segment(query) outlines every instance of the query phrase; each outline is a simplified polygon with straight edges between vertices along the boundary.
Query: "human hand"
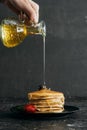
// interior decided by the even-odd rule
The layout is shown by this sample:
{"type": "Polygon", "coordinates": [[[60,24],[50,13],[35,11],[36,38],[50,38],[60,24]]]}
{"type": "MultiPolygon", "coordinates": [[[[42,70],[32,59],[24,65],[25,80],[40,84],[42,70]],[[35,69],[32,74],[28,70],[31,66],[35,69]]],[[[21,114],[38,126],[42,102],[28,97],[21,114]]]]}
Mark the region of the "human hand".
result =
{"type": "Polygon", "coordinates": [[[37,23],[39,19],[39,5],[33,1],[31,0],[1,0],[1,2],[8,6],[10,9],[18,15],[21,17],[19,18],[22,18],[26,20],[33,21],[31,22],[37,23]],[[23,14],[22,15],[20,14],[22,11],[23,14]]]}

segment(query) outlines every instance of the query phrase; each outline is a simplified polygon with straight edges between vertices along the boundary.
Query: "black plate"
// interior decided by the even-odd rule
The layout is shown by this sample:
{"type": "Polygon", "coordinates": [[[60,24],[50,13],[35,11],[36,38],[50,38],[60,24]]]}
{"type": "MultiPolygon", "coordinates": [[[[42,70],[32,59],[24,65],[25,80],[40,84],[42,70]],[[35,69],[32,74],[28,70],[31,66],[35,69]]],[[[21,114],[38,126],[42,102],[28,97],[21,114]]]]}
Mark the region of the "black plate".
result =
{"type": "Polygon", "coordinates": [[[56,118],[58,118],[69,115],[70,114],[77,112],[79,109],[78,107],[66,105],[64,107],[64,111],[60,113],[29,113],[25,112],[23,108],[24,108],[24,105],[17,105],[19,106],[15,106],[11,108],[11,113],[12,111],[14,115],[18,117],[20,117],[27,118],[25,117],[32,118],[53,118],[51,119],[56,118]]]}

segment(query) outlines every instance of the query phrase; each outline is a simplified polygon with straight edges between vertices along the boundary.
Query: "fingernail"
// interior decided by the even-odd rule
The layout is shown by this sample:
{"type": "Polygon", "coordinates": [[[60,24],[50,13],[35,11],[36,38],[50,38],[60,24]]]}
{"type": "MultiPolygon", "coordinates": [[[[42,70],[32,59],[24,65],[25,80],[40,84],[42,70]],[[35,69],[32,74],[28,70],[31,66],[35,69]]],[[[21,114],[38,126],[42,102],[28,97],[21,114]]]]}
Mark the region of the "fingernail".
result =
{"type": "Polygon", "coordinates": [[[38,17],[35,17],[35,22],[38,23],[38,17]]]}

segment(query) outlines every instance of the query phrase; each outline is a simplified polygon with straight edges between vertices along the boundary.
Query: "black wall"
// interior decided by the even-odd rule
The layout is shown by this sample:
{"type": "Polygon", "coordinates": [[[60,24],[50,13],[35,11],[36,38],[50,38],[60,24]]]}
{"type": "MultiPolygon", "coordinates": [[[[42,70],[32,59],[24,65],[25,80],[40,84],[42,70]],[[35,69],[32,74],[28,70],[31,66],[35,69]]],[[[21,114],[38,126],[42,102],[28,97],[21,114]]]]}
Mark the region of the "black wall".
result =
{"type": "MultiPolygon", "coordinates": [[[[54,89],[52,90],[56,90],[64,92],[66,96],[70,97],[71,96],[87,96],[87,0],[44,0],[46,1],[41,0],[37,0],[37,4],[38,2],[40,6],[40,20],[45,20],[47,27],[46,48],[46,79],[47,87],[54,89]]],[[[24,40],[22,44],[14,48],[10,49],[3,46],[1,40],[0,43],[0,97],[26,97],[28,92],[31,91],[36,90],[38,89],[38,85],[42,83],[42,52],[43,48],[42,37],[40,36],[29,36],[24,40]]],[[[16,16],[15,14],[11,12],[8,8],[2,5],[0,5],[0,21],[4,18],[10,16],[16,16]]]]}

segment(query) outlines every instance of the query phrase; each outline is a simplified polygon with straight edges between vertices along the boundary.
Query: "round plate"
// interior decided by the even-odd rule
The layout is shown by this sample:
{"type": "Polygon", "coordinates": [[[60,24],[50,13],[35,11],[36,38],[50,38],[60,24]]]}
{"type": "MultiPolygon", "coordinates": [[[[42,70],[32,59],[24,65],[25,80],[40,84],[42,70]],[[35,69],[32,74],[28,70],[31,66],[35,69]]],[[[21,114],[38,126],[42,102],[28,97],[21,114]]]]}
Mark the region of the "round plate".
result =
{"type": "Polygon", "coordinates": [[[25,118],[23,117],[34,118],[32,117],[37,118],[43,118],[41,119],[46,118],[51,118],[51,116],[53,120],[53,117],[57,117],[57,118],[61,117],[74,113],[79,110],[79,108],[74,106],[65,105],[64,107],[64,111],[60,113],[56,112],[58,113],[52,113],[54,112],[50,113],[29,113],[24,111],[24,105],[17,105],[19,106],[15,106],[10,109],[11,111],[11,113],[12,111],[14,115],[18,117],[20,117],[18,116],[25,118]]]}

